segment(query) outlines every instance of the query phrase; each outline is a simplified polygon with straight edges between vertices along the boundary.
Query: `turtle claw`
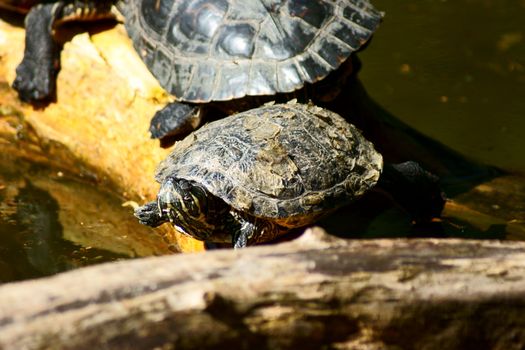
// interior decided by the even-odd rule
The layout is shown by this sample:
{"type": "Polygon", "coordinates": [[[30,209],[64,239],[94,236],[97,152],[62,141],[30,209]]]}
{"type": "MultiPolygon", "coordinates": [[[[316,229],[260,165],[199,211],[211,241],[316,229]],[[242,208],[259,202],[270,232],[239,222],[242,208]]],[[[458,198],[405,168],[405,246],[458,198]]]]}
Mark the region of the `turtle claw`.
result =
{"type": "Polygon", "coordinates": [[[21,100],[32,103],[39,102],[46,102],[51,100],[55,97],[56,87],[56,79],[60,66],[60,57],[61,45],[56,42],[52,36],[52,30],[54,22],[63,5],[62,2],[43,4],[34,7],[27,15],[25,20],[26,30],[24,57],[22,61],[16,69],[17,76],[12,86],[19,92],[21,100]]]}
{"type": "Polygon", "coordinates": [[[156,201],[152,201],[140,207],[135,210],[134,215],[139,221],[141,224],[153,227],[156,227],[168,221],[161,216],[158,209],[158,205],[156,201]]]}
{"type": "Polygon", "coordinates": [[[57,59],[51,67],[45,64],[40,64],[40,65],[29,59],[24,59],[20,65],[16,69],[17,76],[13,84],[13,88],[18,91],[20,99],[23,101],[31,103],[49,101],[53,99],[56,91],[56,77],[58,69],[54,67],[58,65],[57,59]]]}

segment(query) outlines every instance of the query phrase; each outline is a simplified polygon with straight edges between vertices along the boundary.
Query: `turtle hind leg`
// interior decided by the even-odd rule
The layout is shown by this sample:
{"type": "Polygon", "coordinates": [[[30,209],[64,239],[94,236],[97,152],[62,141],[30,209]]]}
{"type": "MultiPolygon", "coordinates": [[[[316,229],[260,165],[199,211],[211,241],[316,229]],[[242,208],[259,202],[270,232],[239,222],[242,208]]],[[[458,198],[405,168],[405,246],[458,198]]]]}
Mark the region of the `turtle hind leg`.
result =
{"type": "Polygon", "coordinates": [[[417,162],[411,161],[397,164],[385,164],[381,176],[377,185],[391,195],[394,200],[411,215],[413,220],[417,223],[429,222],[432,219],[440,216],[445,204],[445,196],[439,185],[439,178],[422,168],[417,162]]]}
{"type": "Polygon", "coordinates": [[[161,139],[177,139],[185,136],[197,128],[202,121],[203,114],[201,106],[178,102],[174,102],[167,105],[156,113],[152,118],[149,131],[150,131],[152,138],[161,139]]]}
{"type": "Polygon", "coordinates": [[[137,218],[141,224],[146,225],[152,227],[156,227],[168,221],[166,217],[162,216],[161,212],[159,210],[158,205],[156,201],[152,201],[140,207],[135,210],[134,214],[137,218]]]}
{"type": "Polygon", "coordinates": [[[64,5],[63,1],[54,3],[43,4],[33,7],[28,14],[25,21],[26,29],[26,34],[24,56],[22,61],[16,69],[16,78],[12,86],[18,91],[21,100],[28,102],[46,102],[54,99],[56,91],[56,77],[60,68],[60,57],[61,45],[56,42],[53,38],[52,33],[53,24],[59,15],[64,5]]]}

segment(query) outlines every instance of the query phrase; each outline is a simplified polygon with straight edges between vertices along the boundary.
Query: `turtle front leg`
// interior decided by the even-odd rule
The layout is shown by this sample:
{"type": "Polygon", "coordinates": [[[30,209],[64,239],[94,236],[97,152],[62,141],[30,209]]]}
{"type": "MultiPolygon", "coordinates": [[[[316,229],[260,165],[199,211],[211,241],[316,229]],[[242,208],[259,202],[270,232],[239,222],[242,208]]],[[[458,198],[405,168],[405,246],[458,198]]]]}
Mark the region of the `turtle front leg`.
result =
{"type": "Polygon", "coordinates": [[[140,223],[152,227],[157,227],[164,223],[169,221],[167,217],[163,216],[158,207],[158,203],[156,201],[152,201],[136,209],[134,213],[135,217],[137,217],[140,223]]]}
{"type": "Polygon", "coordinates": [[[150,131],[152,138],[163,139],[169,137],[173,138],[185,136],[197,128],[201,124],[203,117],[202,106],[178,102],[174,102],[167,105],[155,114],[151,121],[150,127],[150,131]]]}
{"type": "Polygon", "coordinates": [[[245,248],[248,244],[249,240],[255,235],[257,231],[257,227],[255,223],[247,220],[239,216],[236,220],[238,225],[236,229],[232,234],[232,244],[234,249],[245,248]]]}
{"type": "Polygon", "coordinates": [[[258,242],[265,242],[270,241],[280,235],[289,231],[289,230],[269,221],[258,218],[248,215],[244,215],[241,213],[236,211],[232,211],[225,228],[231,232],[233,249],[243,248],[250,244],[254,244],[258,242]]]}
{"type": "Polygon", "coordinates": [[[16,78],[12,86],[18,91],[21,100],[28,102],[44,102],[53,98],[56,91],[56,77],[60,67],[60,57],[61,45],[54,41],[52,34],[53,25],[60,13],[64,5],[63,1],[54,3],[44,4],[33,7],[26,17],[25,23],[26,29],[25,48],[23,60],[16,69],[16,78]]]}

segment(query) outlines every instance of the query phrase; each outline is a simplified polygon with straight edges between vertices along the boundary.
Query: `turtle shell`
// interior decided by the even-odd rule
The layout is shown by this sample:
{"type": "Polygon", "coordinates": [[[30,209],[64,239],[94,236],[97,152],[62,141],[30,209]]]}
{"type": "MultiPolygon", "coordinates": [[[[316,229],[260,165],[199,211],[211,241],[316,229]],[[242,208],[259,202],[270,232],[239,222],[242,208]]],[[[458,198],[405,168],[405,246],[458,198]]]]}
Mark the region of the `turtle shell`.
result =
{"type": "Polygon", "coordinates": [[[332,210],[359,197],[377,183],[382,167],[382,157],[357,129],[335,113],[315,106],[290,102],[286,104],[267,105],[228,117],[205,125],[176,144],[173,151],[158,167],[156,177],[161,184],[166,177],[184,178],[201,184],[214,195],[222,199],[235,209],[254,216],[271,220],[289,228],[308,224],[332,210]]]}
{"type": "Polygon", "coordinates": [[[368,41],[381,21],[382,14],[372,7],[369,0],[172,0],[125,0],[118,5],[126,20],[125,25],[135,47],[153,74],[164,88],[180,101],[195,102],[224,101],[246,96],[267,95],[290,92],[322,79],[342,64],[350,55],[368,41]]]}

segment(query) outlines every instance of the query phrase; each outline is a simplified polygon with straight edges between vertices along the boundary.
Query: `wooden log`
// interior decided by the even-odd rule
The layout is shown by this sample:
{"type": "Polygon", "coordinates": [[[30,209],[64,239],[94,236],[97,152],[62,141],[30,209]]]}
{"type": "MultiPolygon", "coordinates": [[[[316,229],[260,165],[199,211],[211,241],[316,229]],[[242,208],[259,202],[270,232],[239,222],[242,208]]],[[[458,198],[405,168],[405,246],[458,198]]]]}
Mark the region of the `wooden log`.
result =
{"type": "Polygon", "coordinates": [[[435,240],[343,240],[329,236],[319,229],[312,229],[296,241],[273,246],[254,247],[239,251],[229,250],[141,259],[90,267],[43,280],[16,283],[0,287],[0,348],[5,349],[197,349],[239,348],[302,349],[522,349],[525,345],[525,244],[487,241],[435,240]]]}

